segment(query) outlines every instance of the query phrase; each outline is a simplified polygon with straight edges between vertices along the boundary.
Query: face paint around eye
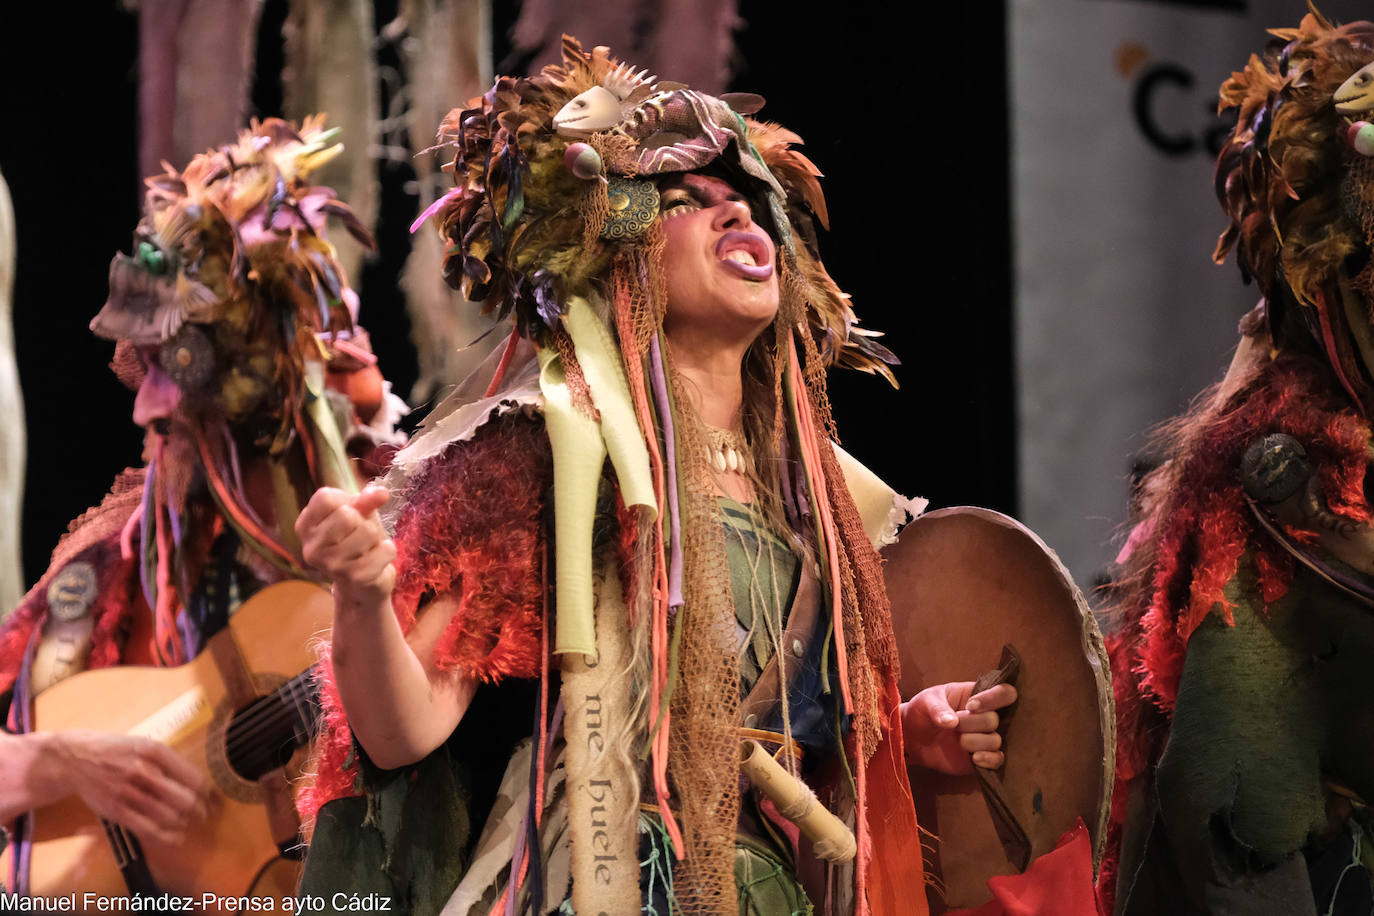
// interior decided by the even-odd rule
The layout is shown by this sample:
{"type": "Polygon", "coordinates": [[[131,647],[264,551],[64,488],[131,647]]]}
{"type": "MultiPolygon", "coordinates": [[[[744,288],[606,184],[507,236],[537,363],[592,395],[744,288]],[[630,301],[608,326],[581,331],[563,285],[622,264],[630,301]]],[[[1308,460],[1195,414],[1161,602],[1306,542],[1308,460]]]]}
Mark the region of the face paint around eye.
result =
{"type": "Polygon", "coordinates": [[[668,295],[665,327],[670,335],[704,327],[738,341],[751,341],[772,321],[778,309],[779,297],[775,247],[770,237],[752,219],[750,209],[737,190],[725,181],[708,175],[686,174],[661,191],[665,199],[687,201],[682,205],[665,209],[664,232],[666,237],[662,260],[668,295]]]}

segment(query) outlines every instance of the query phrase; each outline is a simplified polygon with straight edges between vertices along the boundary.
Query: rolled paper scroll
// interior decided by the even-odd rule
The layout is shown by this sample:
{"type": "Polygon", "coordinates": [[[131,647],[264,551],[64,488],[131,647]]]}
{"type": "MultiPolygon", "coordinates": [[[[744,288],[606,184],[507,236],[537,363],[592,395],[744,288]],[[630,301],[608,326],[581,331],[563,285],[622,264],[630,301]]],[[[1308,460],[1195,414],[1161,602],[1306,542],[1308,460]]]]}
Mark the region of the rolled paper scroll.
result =
{"type": "Polygon", "coordinates": [[[808,786],[782,768],[757,741],[746,739],[740,745],[741,771],[774,805],[779,813],[793,822],[812,843],[817,856],[830,863],[840,863],[854,859],[857,849],[854,833],[843,822],[821,804],[808,786]]]}

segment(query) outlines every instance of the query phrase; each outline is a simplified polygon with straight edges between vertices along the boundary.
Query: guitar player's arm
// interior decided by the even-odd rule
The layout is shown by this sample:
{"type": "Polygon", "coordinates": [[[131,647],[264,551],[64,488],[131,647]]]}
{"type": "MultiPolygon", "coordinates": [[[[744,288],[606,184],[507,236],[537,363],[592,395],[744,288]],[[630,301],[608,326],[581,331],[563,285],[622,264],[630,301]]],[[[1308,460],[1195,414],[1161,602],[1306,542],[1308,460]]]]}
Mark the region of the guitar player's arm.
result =
{"type": "Polygon", "coordinates": [[[208,781],[198,770],[169,748],[150,739],[75,730],[16,735],[0,730],[0,823],[7,824],[22,813],[77,794],[97,815],[121,824],[138,834],[171,843],[184,839],[187,828],[207,814],[208,781]]]}
{"type": "Polygon", "coordinates": [[[314,495],[295,523],[306,561],[333,579],[335,603],[332,643],[333,674],[354,735],[375,765],[388,770],[419,761],[446,740],[467,710],[477,686],[474,680],[456,672],[440,672],[433,666],[434,647],[458,607],[458,595],[440,596],[423,608],[409,634],[403,633],[391,607],[391,593],[395,583],[395,548],[376,515],[387,496],[386,489],[372,485],[356,496],[325,487],[314,495]]]}

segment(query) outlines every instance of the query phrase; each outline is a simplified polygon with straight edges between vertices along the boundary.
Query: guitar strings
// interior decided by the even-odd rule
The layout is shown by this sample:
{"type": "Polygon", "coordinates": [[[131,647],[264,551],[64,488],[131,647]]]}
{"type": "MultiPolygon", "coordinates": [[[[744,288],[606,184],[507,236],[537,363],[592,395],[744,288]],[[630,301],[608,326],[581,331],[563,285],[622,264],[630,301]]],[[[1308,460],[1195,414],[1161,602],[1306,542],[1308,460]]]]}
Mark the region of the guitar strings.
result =
{"type": "Polygon", "coordinates": [[[122,870],[126,868],[140,857],[136,840],[125,827],[115,822],[101,818],[101,822],[115,857],[117,867],[122,870]]]}
{"type": "Polygon", "coordinates": [[[307,743],[318,730],[317,696],[319,691],[307,682],[311,672],[305,672],[270,693],[259,698],[234,716],[225,732],[226,751],[236,768],[250,773],[265,772],[275,767],[282,747],[261,747],[261,739],[266,735],[280,733],[285,725],[289,725],[292,736],[301,744],[307,743]]]}
{"type": "Polygon", "coordinates": [[[261,695],[234,715],[226,731],[227,735],[236,736],[247,730],[251,735],[265,717],[279,722],[285,716],[297,713],[301,722],[307,726],[314,719],[316,714],[300,702],[298,691],[303,691],[309,704],[318,691],[303,684],[307,675],[303,673],[270,693],[261,695]],[[287,693],[293,695],[290,703],[282,696],[287,693]]]}

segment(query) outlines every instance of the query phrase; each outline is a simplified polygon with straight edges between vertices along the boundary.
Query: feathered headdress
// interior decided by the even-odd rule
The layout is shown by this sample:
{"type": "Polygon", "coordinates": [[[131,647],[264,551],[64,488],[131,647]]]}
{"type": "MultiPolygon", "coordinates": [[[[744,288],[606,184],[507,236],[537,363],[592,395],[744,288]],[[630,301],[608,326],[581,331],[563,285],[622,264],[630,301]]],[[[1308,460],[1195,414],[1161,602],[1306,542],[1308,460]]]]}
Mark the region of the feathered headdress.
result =
{"type": "Polygon", "coordinates": [[[193,410],[214,410],[239,423],[252,419],[276,421],[275,446],[281,448],[303,397],[304,360],[321,357],[316,333],[351,332],[358,303],[323,232],[327,216],[337,216],[357,239],[372,248],[372,235],[330,189],[309,185],[308,176],[343,150],[319,117],[305,120],[300,128],[275,118],[253,123],[234,143],[195,157],[182,173],[164,162],[166,173],[148,178],[143,218],[135,231],[132,255],[116,254],[110,266],[110,297],[90,325],[95,334],[122,342],[115,362],[136,374],[142,369],[131,348],[157,348],[159,365],[177,383],[193,410]]]}
{"type": "Polygon", "coordinates": [[[453,148],[454,188],[433,207],[448,245],[444,274],[451,286],[503,315],[513,310],[521,332],[537,341],[558,325],[563,304],[604,278],[617,252],[640,243],[658,211],[653,176],[716,165],[728,171],[751,193],[756,220],[773,231],[786,265],[802,282],[808,326],[827,365],[837,363],[893,379],[887,365],[896,359],[858,324],[847,297],[828,275],[817,253],[813,222],[827,226],[827,212],[815,165],[794,147],[801,140],[789,130],[748,117],[763,105],[760,97],[738,93],[715,98],[677,83],[660,82],[613,59],[604,46],[585,53],[577,40],[564,36],[563,63],[530,78],[500,77],[489,92],[448,115],[440,129],[440,145],[453,148]]]}
{"type": "MultiPolygon", "coordinates": [[[[307,576],[290,535],[291,515],[279,501],[275,526],[263,523],[250,504],[244,488],[240,452],[255,452],[282,467],[304,468],[312,483],[348,486],[353,480],[345,441],[373,419],[388,396],[363,332],[354,325],[359,304],[324,233],[327,217],[337,216],[354,236],[370,248],[372,236],[330,189],[309,184],[310,175],[342,150],[319,116],[296,126],[276,118],[254,123],[233,143],[197,156],[180,172],[164,162],[166,173],[148,178],[143,217],[135,231],[132,254],[117,254],[110,265],[110,296],[90,325],[95,334],[118,341],[113,367],[125,384],[177,392],[176,408],[150,439],[141,501],[124,529],[126,556],[138,556],[144,598],[155,614],[155,645],[163,662],[175,663],[198,652],[199,628],[193,623],[180,628],[189,582],[172,574],[200,563],[210,544],[193,515],[204,507],[190,496],[207,489],[224,520],[268,563],[295,576],[307,576]],[[336,412],[329,396],[330,378],[347,379],[351,394],[338,394],[352,410],[336,412]]],[[[367,428],[391,430],[386,416],[367,428]]]]}
{"type": "Polygon", "coordinates": [[[1276,39],[1221,85],[1220,110],[1237,109],[1238,122],[1219,155],[1215,176],[1216,192],[1230,220],[1213,254],[1219,264],[1232,249],[1245,280],[1254,280],[1269,302],[1271,323],[1277,345],[1286,343],[1274,311],[1297,303],[1297,319],[1311,334],[1355,400],[1367,413],[1374,404],[1374,379],[1354,340],[1369,336],[1369,305],[1350,316],[1339,288],[1343,280],[1369,300],[1374,288],[1369,260],[1374,231],[1374,148],[1360,138],[1361,125],[1373,136],[1374,130],[1359,118],[1364,101],[1358,77],[1374,60],[1374,23],[1361,21],[1337,26],[1313,10],[1296,27],[1271,30],[1276,39]],[[1349,327],[1352,319],[1365,326],[1357,331],[1349,327]]]}

